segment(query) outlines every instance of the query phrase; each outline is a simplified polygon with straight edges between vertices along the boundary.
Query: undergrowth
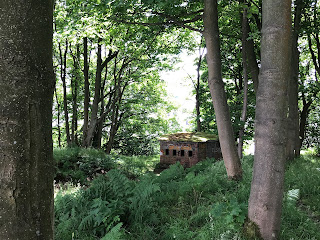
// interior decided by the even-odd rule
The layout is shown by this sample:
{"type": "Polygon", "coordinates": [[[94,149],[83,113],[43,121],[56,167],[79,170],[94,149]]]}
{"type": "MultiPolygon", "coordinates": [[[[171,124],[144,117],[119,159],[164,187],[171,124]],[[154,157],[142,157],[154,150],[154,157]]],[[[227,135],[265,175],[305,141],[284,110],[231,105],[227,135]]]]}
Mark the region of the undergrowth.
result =
{"type": "Polygon", "coordinates": [[[56,174],[55,181],[58,183],[65,183],[67,182],[75,184],[88,184],[94,177],[104,174],[111,169],[118,169],[130,178],[134,179],[149,171],[153,171],[154,167],[159,161],[159,156],[131,156],[131,157],[119,155],[107,155],[104,151],[90,148],[88,149],[84,149],[77,147],[72,148],[54,149],[54,158],[56,162],[56,174]]]}
{"type": "MultiPolygon", "coordinates": [[[[213,159],[207,159],[190,168],[185,169],[178,163],[158,175],[154,174],[150,171],[156,162],[156,158],[148,158],[113,156],[113,163],[114,169],[109,170],[95,178],[88,186],[69,191],[61,190],[56,194],[55,203],[55,232],[57,240],[80,239],[93,239],[164,240],[185,240],[196,239],[200,240],[217,239],[246,239],[242,233],[243,228],[247,215],[248,201],[252,174],[253,156],[247,156],[242,160],[243,172],[243,180],[239,182],[228,181],[222,160],[217,162],[213,159]]],[[[319,159],[312,157],[298,158],[287,166],[286,187],[283,206],[282,229],[280,239],[320,239],[319,226],[316,221],[319,213],[320,173],[319,159]]]]}

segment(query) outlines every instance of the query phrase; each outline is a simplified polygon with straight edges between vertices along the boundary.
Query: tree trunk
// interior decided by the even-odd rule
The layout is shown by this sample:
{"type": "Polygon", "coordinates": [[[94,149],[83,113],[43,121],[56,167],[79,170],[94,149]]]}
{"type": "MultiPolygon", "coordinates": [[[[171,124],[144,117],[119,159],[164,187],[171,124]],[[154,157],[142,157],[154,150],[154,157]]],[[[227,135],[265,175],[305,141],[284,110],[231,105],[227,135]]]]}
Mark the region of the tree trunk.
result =
{"type": "Polygon", "coordinates": [[[90,123],[88,127],[87,135],[85,141],[85,146],[89,148],[92,144],[93,138],[95,133],[98,120],[98,117],[99,103],[101,100],[100,94],[101,92],[101,79],[102,67],[101,50],[101,46],[100,42],[103,40],[99,38],[98,40],[97,59],[96,73],[95,86],[95,90],[94,99],[92,105],[91,113],[90,118],[90,123]]]}
{"type": "Polygon", "coordinates": [[[312,100],[306,102],[304,98],[303,101],[303,108],[300,115],[299,135],[299,152],[301,148],[304,140],[305,138],[305,134],[307,122],[308,116],[310,112],[310,108],[312,103],[312,100]]]}
{"type": "MultiPolygon", "coordinates": [[[[248,62],[248,69],[250,72],[251,76],[254,86],[255,93],[257,94],[259,83],[259,69],[257,61],[256,54],[254,48],[254,43],[252,39],[247,39],[246,42],[246,54],[248,62]]],[[[250,31],[250,27],[248,21],[246,27],[248,31],[249,33],[250,31]]]]}
{"type": "Polygon", "coordinates": [[[106,83],[107,73],[107,65],[106,67],[105,76],[100,90],[101,102],[100,113],[99,120],[97,124],[95,134],[94,134],[92,146],[95,148],[100,149],[102,145],[101,146],[102,137],[102,133],[103,125],[105,121],[105,114],[104,116],[105,108],[104,91],[106,83]]]}
{"type": "Polygon", "coordinates": [[[201,40],[199,48],[199,59],[197,65],[197,76],[196,91],[196,118],[197,132],[201,132],[201,128],[200,113],[200,76],[201,78],[200,71],[202,61],[203,53],[202,51],[201,53],[201,48],[203,41],[201,37],[201,40]]]}
{"type": "Polygon", "coordinates": [[[84,67],[83,71],[84,75],[84,115],[83,134],[83,141],[82,146],[85,147],[86,145],[87,133],[88,129],[89,113],[89,101],[90,97],[89,86],[89,72],[88,53],[88,40],[86,36],[84,39],[83,37],[84,59],[84,67]]]}
{"type": "Polygon", "coordinates": [[[55,90],[55,96],[57,104],[57,120],[58,136],[58,145],[60,149],[61,147],[61,135],[60,120],[60,105],[57,94],[56,87],[55,90]]]}
{"type": "MultiPolygon", "coordinates": [[[[77,104],[78,98],[78,87],[80,79],[79,70],[79,64],[78,60],[80,57],[80,52],[79,45],[77,45],[76,50],[76,55],[74,55],[71,51],[72,55],[73,59],[73,72],[71,80],[72,92],[72,111],[73,111],[72,115],[71,140],[72,144],[77,145],[78,145],[77,133],[78,123],[78,102],[77,104]]],[[[70,45],[70,51],[71,47],[70,45]]]]}
{"type": "Polygon", "coordinates": [[[296,4],[294,22],[294,26],[292,36],[292,58],[291,77],[289,82],[288,93],[288,109],[289,107],[288,116],[288,130],[287,153],[287,160],[293,160],[295,156],[300,156],[300,149],[299,144],[300,146],[299,133],[299,121],[298,98],[298,88],[299,66],[299,58],[298,41],[301,18],[301,12],[303,4],[302,0],[296,0],[296,4]]]}
{"type": "Polygon", "coordinates": [[[242,176],[242,172],[241,165],[235,144],[233,130],[230,117],[229,108],[227,103],[227,99],[221,74],[221,67],[220,44],[218,22],[217,0],[205,0],[205,6],[203,20],[204,18],[204,33],[207,49],[207,60],[209,76],[208,83],[213,102],[216,117],[220,143],[222,151],[223,158],[227,172],[228,177],[231,179],[240,179],[242,176]]]}
{"type": "Polygon", "coordinates": [[[59,43],[60,62],[61,70],[61,75],[60,73],[61,80],[63,84],[63,97],[64,109],[65,123],[65,127],[67,144],[68,146],[71,145],[70,129],[69,124],[69,118],[67,98],[66,79],[67,58],[68,46],[68,42],[66,38],[66,41],[65,52],[62,54],[61,44],[59,43]]]}
{"type": "Polygon", "coordinates": [[[94,99],[92,105],[91,113],[90,118],[90,124],[88,127],[86,138],[84,144],[85,142],[85,147],[91,147],[95,133],[97,129],[97,125],[99,124],[98,118],[99,104],[104,98],[104,96],[101,96],[101,79],[102,71],[107,65],[107,63],[117,56],[118,52],[112,53],[110,50],[108,56],[102,64],[101,53],[101,47],[100,43],[103,39],[98,39],[97,60],[96,74],[95,85],[95,90],[94,99]]]}
{"type": "Polygon", "coordinates": [[[248,96],[248,84],[247,63],[247,44],[246,44],[248,36],[248,30],[247,25],[248,27],[247,18],[247,12],[246,8],[243,9],[242,24],[242,53],[243,73],[243,85],[244,83],[243,92],[243,105],[242,112],[240,120],[242,124],[240,129],[239,132],[239,136],[238,153],[240,160],[243,156],[243,140],[245,128],[245,123],[247,114],[248,96]]]}
{"type": "Polygon", "coordinates": [[[114,107],[111,119],[111,125],[109,133],[109,139],[107,143],[106,150],[105,149],[106,154],[110,154],[114,141],[116,133],[118,129],[118,118],[119,110],[117,106],[114,107]]]}
{"type": "Polygon", "coordinates": [[[52,133],[52,103],[55,84],[52,63],[52,27],[53,1],[47,0],[16,1],[8,0],[1,2],[0,13],[0,140],[0,239],[7,240],[28,240],[32,239],[45,240],[53,240],[53,176],[52,133]]]}
{"type": "Polygon", "coordinates": [[[263,239],[277,239],[280,229],[281,216],[283,193],[283,187],[285,167],[286,129],[287,98],[288,76],[290,76],[291,38],[291,0],[278,1],[270,0],[263,0],[263,18],[261,48],[262,59],[261,66],[256,111],[255,142],[255,157],[248,212],[249,219],[259,227],[260,233],[263,239]]]}

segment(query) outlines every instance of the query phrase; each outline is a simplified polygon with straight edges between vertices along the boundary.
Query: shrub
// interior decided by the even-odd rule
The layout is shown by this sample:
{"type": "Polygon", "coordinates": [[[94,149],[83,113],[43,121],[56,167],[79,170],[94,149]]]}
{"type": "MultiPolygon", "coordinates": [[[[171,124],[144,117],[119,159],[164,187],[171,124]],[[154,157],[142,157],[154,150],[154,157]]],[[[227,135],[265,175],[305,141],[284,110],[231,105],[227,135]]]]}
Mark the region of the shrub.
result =
{"type": "Polygon", "coordinates": [[[87,182],[87,179],[92,179],[95,175],[106,172],[115,167],[115,165],[113,157],[105,154],[102,150],[90,149],[83,149],[76,147],[71,148],[54,149],[54,158],[56,162],[56,173],[55,180],[62,183],[67,182],[79,183],[83,184],[87,182]]]}

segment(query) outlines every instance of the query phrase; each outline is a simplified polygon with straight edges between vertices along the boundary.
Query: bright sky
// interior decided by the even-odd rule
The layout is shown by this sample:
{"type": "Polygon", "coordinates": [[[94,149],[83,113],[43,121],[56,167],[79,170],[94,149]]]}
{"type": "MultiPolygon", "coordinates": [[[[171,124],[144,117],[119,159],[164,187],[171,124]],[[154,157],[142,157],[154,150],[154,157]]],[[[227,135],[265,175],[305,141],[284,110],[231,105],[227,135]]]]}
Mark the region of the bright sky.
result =
{"type": "Polygon", "coordinates": [[[196,55],[188,55],[184,51],[181,55],[182,62],[177,64],[176,69],[178,70],[167,72],[162,72],[161,77],[167,84],[167,91],[169,96],[171,96],[171,101],[179,108],[177,114],[177,120],[182,127],[183,131],[187,131],[191,130],[190,127],[189,122],[192,116],[192,113],[195,108],[195,95],[192,94],[193,86],[190,76],[195,80],[196,78],[196,66],[194,66],[194,60],[196,57],[196,55]]]}

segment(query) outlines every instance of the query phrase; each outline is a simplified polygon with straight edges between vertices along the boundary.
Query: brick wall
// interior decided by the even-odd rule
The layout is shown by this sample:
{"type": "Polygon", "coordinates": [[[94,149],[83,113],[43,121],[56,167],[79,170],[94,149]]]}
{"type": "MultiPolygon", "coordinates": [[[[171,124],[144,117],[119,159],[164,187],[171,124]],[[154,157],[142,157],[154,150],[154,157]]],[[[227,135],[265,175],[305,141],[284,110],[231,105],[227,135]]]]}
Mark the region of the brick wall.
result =
{"type": "Polygon", "coordinates": [[[208,157],[218,159],[222,157],[219,143],[216,141],[209,141],[205,143],[186,142],[164,141],[160,141],[160,163],[169,165],[174,164],[179,161],[183,167],[190,167],[194,165],[200,161],[205,159],[208,157]]]}
{"type": "Polygon", "coordinates": [[[199,158],[198,154],[199,150],[198,143],[190,142],[184,142],[164,141],[160,141],[160,163],[167,164],[173,164],[179,161],[183,167],[189,167],[196,164],[199,160],[199,158]]]}

